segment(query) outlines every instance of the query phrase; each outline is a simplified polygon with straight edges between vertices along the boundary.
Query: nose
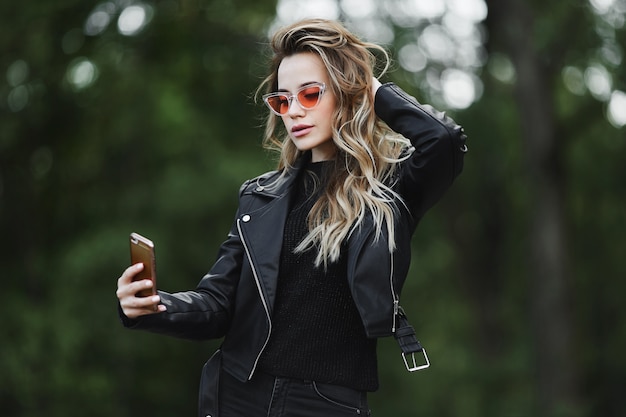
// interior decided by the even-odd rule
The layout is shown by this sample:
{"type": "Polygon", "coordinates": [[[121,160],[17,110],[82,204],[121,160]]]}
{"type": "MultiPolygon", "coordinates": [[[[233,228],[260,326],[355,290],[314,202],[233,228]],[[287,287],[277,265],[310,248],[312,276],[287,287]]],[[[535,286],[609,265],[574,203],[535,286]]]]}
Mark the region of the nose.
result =
{"type": "Polygon", "coordinates": [[[291,117],[295,117],[300,116],[304,113],[304,110],[297,101],[297,99],[294,95],[289,102],[289,106],[287,114],[291,117]]]}

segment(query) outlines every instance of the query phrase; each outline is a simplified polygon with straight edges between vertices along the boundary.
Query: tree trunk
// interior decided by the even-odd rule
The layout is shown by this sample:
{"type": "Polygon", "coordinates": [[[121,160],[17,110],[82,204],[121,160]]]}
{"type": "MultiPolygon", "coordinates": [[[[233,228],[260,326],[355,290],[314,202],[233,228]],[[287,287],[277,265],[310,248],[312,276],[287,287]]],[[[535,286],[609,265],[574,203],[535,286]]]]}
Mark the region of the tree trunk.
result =
{"type": "Polygon", "coordinates": [[[530,287],[529,302],[532,332],[535,355],[537,399],[537,416],[569,415],[577,408],[578,374],[574,361],[574,347],[572,333],[572,320],[569,303],[570,292],[567,268],[567,241],[564,220],[564,194],[565,176],[561,166],[562,147],[559,143],[556,133],[556,125],[552,94],[552,83],[558,76],[542,57],[550,56],[550,51],[539,51],[534,36],[536,32],[532,6],[527,0],[488,0],[491,26],[490,38],[496,38],[503,42],[499,45],[512,60],[517,74],[516,94],[515,99],[519,107],[525,152],[525,169],[528,175],[530,203],[528,238],[529,250],[528,270],[530,287]]]}

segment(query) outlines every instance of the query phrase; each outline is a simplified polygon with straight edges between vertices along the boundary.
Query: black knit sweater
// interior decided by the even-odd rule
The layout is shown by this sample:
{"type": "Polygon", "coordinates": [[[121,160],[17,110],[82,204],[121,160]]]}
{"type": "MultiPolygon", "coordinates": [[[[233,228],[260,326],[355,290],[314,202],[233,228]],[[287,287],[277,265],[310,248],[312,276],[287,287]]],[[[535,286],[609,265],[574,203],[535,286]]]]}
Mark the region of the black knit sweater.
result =
{"type": "Polygon", "coordinates": [[[308,232],[307,216],[319,195],[319,189],[324,186],[324,172],[331,162],[310,163],[302,177],[285,225],[276,298],[272,314],[272,335],[257,365],[260,371],[276,376],[302,379],[345,386],[362,391],[375,391],[378,387],[376,352],[376,340],[367,337],[347,282],[346,257],[342,255],[337,262],[328,264],[327,268],[314,266],[315,250],[295,254],[294,250],[308,232]]]}

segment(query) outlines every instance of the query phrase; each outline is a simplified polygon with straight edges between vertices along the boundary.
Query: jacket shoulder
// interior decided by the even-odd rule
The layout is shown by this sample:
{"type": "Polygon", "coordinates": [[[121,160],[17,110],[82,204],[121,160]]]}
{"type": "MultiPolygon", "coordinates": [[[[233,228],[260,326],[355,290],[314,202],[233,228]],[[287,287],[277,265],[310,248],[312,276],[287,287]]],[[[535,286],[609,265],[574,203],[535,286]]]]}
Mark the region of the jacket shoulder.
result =
{"type": "Polygon", "coordinates": [[[251,192],[263,184],[271,183],[280,175],[280,171],[275,170],[264,173],[256,177],[246,180],[241,186],[239,192],[240,196],[247,192],[251,192]]]}

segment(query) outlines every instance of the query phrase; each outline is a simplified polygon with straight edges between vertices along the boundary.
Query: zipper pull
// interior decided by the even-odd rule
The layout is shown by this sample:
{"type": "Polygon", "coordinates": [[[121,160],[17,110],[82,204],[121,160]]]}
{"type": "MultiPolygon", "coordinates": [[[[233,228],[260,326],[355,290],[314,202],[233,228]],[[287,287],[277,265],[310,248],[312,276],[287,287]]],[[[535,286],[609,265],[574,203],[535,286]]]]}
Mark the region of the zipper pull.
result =
{"type": "Polygon", "coordinates": [[[398,315],[399,309],[399,300],[395,299],[397,300],[394,300],[393,314],[392,327],[392,332],[395,333],[396,329],[396,320],[398,315]]]}

